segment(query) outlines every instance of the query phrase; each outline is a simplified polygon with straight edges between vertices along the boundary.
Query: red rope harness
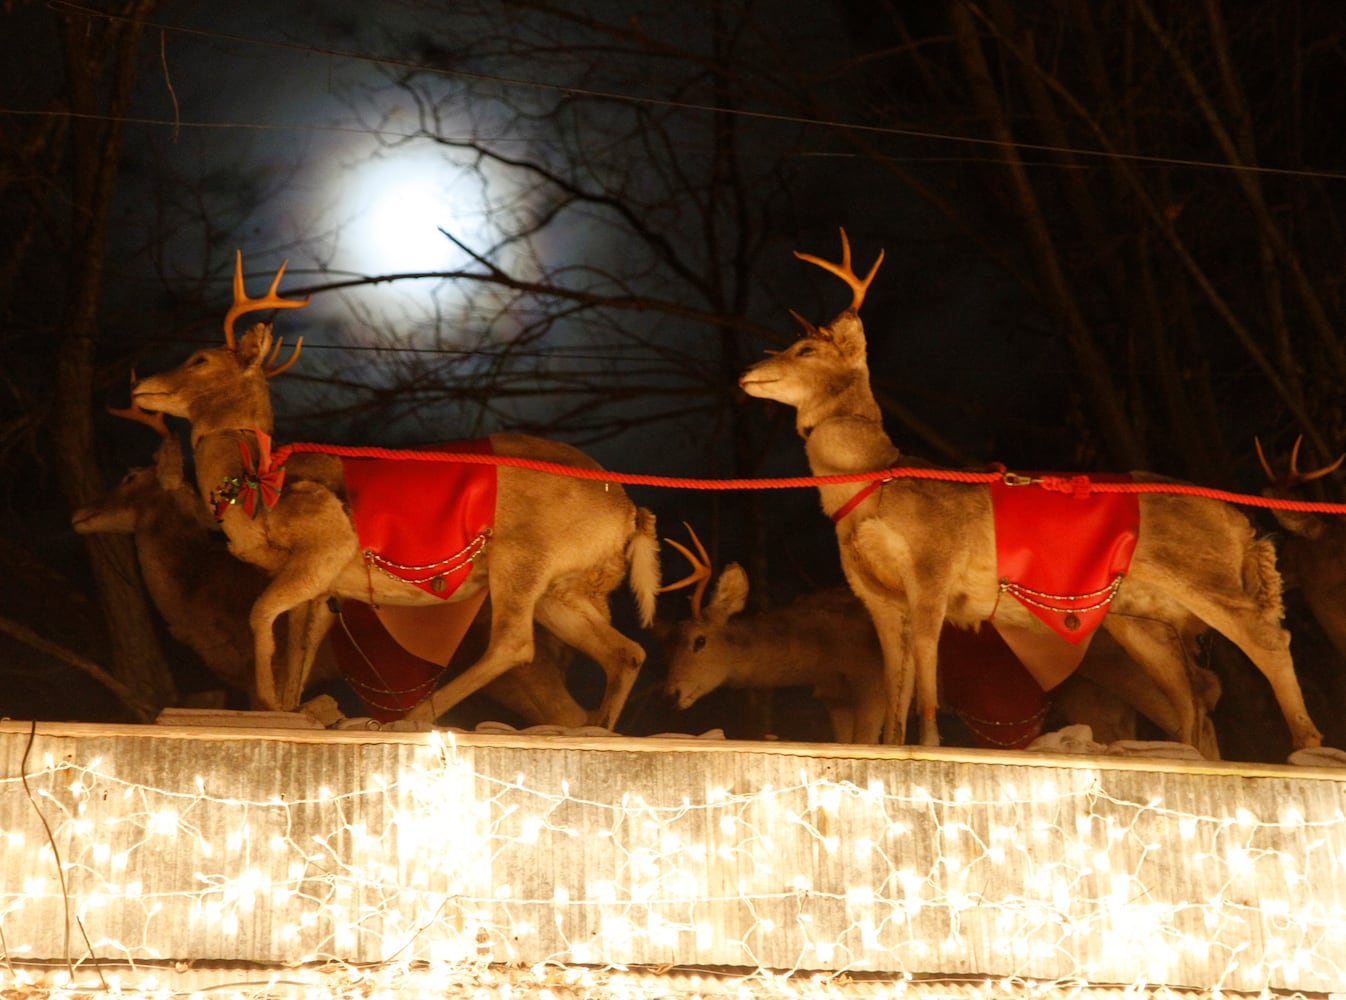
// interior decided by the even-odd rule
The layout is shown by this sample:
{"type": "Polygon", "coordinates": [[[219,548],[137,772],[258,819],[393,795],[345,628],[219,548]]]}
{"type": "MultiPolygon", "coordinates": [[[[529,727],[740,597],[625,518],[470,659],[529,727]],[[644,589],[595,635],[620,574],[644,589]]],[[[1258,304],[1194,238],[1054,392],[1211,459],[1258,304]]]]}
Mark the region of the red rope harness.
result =
{"type": "Polygon", "coordinates": [[[577,478],[633,485],[712,490],[796,488],[851,483],[868,484],[843,509],[848,511],[885,482],[899,477],[982,484],[1000,480],[1083,497],[1095,493],[1158,493],[1192,495],[1248,506],[1332,514],[1346,514],[1346,504],[1282,499],[1238,493],[1182,483],[1158,482],[1094,482],[1086,475],[1054,475],[1026,477],[1000,469],[977,472],[946,469],[906,467],[824,476],[733,479],[719,480],[622,473],[599,469],[588,469],[519,456],[432,451],[307,443],[290,443],[274,450],[272,466],[282,465],[290,454],[300,452],[329,454],[346,457],[367,457],[422,461],[448,461],[518,467],[577,478]]]}

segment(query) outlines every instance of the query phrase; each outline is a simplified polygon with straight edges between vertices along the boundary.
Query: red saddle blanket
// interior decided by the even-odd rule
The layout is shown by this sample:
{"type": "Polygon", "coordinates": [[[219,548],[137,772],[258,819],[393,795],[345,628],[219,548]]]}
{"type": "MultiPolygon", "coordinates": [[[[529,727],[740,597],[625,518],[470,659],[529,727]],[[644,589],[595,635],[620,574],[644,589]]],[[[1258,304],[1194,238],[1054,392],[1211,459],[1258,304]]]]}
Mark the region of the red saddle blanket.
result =
{"type": "MultiPolygon", "coordinates": [[[[1140,521],[1138,496],[1134,493],[1066,493],[1047,490],[1038,485],[1013,485],[1000,481],[991,483],[1000,591],[1015,598],[1052,630],[1011,628],[993,618],[992,623],[1042,687],[1048,691],[1075,669],[1084,655],[1090,637],[1106,615],[1116,590],[1129,567],[1138,538],[1140,521]]],[[[1099,482],[1130,482],[1130,476],[1094,477],[1099,482]]]]}
{"type": "MultiPolygon", "coordinates": [[[[496,466],[448,461],[365,457],[342,457],[349,508],[369,570],[410,583],[440,599],[450,599],[469,574],[476,556],[484,549],[494,524],[497,487],[496,466]]],[[[434,445],[432,451],[491,454],[489,438],[434,445]]]]}
{"type": "Polygon", "coordinates": [[[994,629],[966,630],[945,624],[939,646],[939,680],[944,704],[959,717],[980,747],[997,749],[1023,749],[1042,732],[1050,705],[1050,698],[994,629]]]}
{"type": "Polygon", "coordinates": [[[360,700],[369,716],[380,722],[396,720],[435,690],[439,679],[486,596],[484,592],[456,603],[409,607],[386,606],[378,610],[363,602],[346,600],[340,603],[340,616],[327,637],[342,676],[360,700]],[[418,641],[407,643],[408,634],[418,641]]]}

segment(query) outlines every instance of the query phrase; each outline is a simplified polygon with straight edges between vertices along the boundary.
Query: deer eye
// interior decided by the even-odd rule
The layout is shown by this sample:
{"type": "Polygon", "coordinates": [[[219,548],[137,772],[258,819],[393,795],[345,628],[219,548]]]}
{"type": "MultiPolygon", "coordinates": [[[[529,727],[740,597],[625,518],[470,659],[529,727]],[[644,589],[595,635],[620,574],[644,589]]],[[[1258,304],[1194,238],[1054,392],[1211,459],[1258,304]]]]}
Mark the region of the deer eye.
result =
{"type": "Polygon", "coordinates": [[[694,652],[699,652],[706,646],[706,636],[702,635],[699,635],[695,637],[692,648],[694,652]]]}
{"type": "Polygon", "coordinates": [[[802,345],[796,353],[796,357],[802,357],[809,356],[815,353],[815,348],[810,345],[802,345]]]}

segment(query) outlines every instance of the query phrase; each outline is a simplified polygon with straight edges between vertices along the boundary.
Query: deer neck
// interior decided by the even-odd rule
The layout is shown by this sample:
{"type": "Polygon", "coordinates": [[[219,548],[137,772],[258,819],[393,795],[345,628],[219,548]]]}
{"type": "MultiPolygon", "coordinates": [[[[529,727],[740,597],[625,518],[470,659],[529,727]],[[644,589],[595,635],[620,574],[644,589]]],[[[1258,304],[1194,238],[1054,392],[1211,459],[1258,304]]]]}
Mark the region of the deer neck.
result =
{"type": "Polygon", "coordinates": [[[215,391],[204,393],[193,400],[188,415],[192,428],[193,446],[197,446],[202,439],[222,432],[259,430],[269,434],[273,432],[274,420],[269,389],[264,377],[258,374],[250,374],[215,391]]]}
{"type": "Polygon", "coordinates": [[[787,607],[731,622],[728,627],[737,626],[742,634],[744,655],[735,659],[730,684],[741,687],[814,685],[838,672],[830,664],[836,662],[828,650],[824,650],[809,622],[798,621],[787,607]]]}
{"type": "Polygon", "coordinates": [[[816,396],[797,411],[797,430],[803,440],[811,468],[815,475],[841,474],[890,468],[900,454],[883,428],[881,411],[869,388],[867,375],[861,371],[854,379],[844,384],[833,386],[830,392],[816,396]]]}
{"type": "Polygon", "coordinates": [[[260,457],[256,430],[239,428],[219,430],[199,436],[195,439],[194,452],[198,490],[202,498],[209,504],[213,504],[215,496],[225,489],[231,481],[239,481],[258,468],[260,457]],[[245,449],[251,460],[251,469],[244,458],[245,449]]]}

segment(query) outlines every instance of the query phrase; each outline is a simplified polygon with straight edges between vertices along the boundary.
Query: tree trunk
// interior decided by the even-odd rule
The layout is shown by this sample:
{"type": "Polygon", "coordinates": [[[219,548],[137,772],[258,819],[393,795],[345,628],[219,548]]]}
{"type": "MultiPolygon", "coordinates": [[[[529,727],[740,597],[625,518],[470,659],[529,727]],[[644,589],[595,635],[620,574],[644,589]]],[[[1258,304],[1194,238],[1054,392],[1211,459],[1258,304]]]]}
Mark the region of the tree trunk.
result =
{"type": "MultiPolygon", "coordinates": [[[[71,14],[61,20],[72,118],[69,160],[71,205],[68,272],[70,276],[61,323],[63,338],[58,352],[52,430],[55,462],[63,492],[72,509],[95,500],[106,491],[96,459],[92,417],[95,349],[111,208],[115,195],[125,116],[130,102],[142,29],[136,22],[154,8],[154,0],[139,0],[121,12],[127,19],[101,22],[71,14]],[[100,99],[100,87],[110,91],[100,99]]],[[[111,642],[108,660],[114,673],[139,701],[159,708],[176,700],[173,681],[153,624],[154,615],[139,578],[129,537],[93,534],[85,539],[111,642]]]]}

